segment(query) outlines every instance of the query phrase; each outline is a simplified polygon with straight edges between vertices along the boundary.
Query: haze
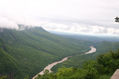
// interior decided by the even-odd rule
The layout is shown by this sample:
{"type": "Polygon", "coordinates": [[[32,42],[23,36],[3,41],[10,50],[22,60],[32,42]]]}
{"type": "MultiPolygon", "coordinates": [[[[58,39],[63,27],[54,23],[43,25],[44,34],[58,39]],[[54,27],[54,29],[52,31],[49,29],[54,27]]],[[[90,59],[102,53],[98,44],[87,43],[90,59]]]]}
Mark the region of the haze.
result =
{"type": "Polygon", "coordinates": [[[86,34],[105,35],[114,35],[118,36],[119,32],[119,24],[114,22],[114,18],[117,16],[119,16],[119,1],[117,0],[1,0],[0,3],[0,27],[9,28],[18,29],[18,28],[17,24],[36,25],[41,26],[47,30],[52,31],[62,32],[66,32],[80,34],[86,34]]]}

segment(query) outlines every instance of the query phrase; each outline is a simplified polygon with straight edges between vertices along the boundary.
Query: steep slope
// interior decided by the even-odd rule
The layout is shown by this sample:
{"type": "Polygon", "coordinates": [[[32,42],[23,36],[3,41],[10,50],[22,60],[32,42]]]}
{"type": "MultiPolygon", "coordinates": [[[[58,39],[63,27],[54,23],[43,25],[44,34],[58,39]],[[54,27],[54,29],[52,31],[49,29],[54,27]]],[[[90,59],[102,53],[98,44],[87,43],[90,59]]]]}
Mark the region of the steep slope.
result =
{"type": "MultiPolygon", "coordinates": [[[[87,48],[88,43],[84,41],[82,41],[70,39],[63,38],[62,36],[58,36],[50,33],[46,31],[40,27],[34,27],[36,28],[31,28],[23,30],[18,30],[2,29],[4,31],[0,32],[0,38],[1,46],[4,52],[8,55],[15,60],[12,64],[14,69],[13,70],[15,69],[14,64],[16,61],[18,64],[18,70],[20,70],[20,73],[21,71],[23,76],[18,77],[20,78],[20,79],[27,75],[30,75],[30,77],[32,76],[41,70],[48,64],[54,61],[61,59],[63,57],[73,55],[80,53],[86,48],[87,48]]],[[[4,70],[6,68],[8,67],[6,67],[3,68],[0,68],[4,70]]],[[[2,60],[4,60],[4,58],[0,59],[2,60]]],[[[7,72],[4,74],[8,74],[7,72]]],[[[3,72],[0,73],[1,75],[3,72]]],[[[8,63],[7,61],[6,63],[8,63]]],[[[10,69],[12,69],[11,67],[10,69]]],[[[19,76],[18,74],[17,76],[19,76]]]]}
{"type": "Polygon", "coordinates": [[[10,74],[8,75],[10,78],[14,78],[14,75],[19,74],[20,76],[20,71],[19,73],[17,62],[13,59],[15,58],[13,58],[2,49],[0,47],[0,71],[1,75],[5,75],[10,74]]]}

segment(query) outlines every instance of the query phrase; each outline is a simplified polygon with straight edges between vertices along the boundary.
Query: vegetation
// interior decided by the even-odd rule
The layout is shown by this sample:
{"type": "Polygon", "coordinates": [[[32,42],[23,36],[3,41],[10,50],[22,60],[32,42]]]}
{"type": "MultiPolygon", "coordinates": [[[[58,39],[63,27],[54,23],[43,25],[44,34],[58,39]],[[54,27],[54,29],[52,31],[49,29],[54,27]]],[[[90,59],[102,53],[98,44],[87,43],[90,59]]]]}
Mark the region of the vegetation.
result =
{"type": "Polygon", "coordinates": [[[82,67],[77,68],[73,67],[69,68],[62,67],[64,68],[59,68],[57,72],[55,73],[47,73],[42,76],[39,75],[36,79],[110,79],[110,77],[114,72],[115,70],[119,68],[119,51],[115,52],[110,51],[110,52],[105,54],[99,55],[95,61],[93,60],[88,61],[84,63],[82,67]]]}
{"type": "MultiPolygon", "coordinates": [[[[107,52],[113,50],[111,51],[116,51],[117,50],[119,46],[119,42],[113,42],[105,41],[101,41],[103,42],[90,43],[96,48],[96,52],[91,54],[83,55],[82,55],[79,53],[73,56],[69,59],[66,61],[62,63],[55,66],[55,68],[54,66],[52,70],[55,71],[56,71],[57,68],[62,67],[78,67],[84,65],[82,64],[88,60],[96,60],[96,57],[100,55],[101,54],[103,54],[107,52]]],[[[84,52],[88,52],[86,51],[91,50],[86,48],[86,50],[81,51],[84,52]]]]}
{"type": "MultiPolygon", "coordinates": [[[[0,32],[0,78],[2,78],[3,79],[7,77],[11,79],[28,79],[32,77],[38,73],[40,71],[47,65],[53,62],[61,59],[67,56],[73,56],[69,60],[64,62],[64,63],[57,65],[52,69],[55,70],[58,68],[63,66],[68,67],[75,67],[70,69],[73,70],[78,67],[82,67],[81,66],[85,61],[92,59],[96,59],[96,56],[100,54],[100,53],[104,53],[109,50],[117,49],[119,44],[117,43],[119,42],[96,42],[94,43],[90,41],[70,38],[65,37],[57,35],[50,33],[39,27],[35,27],[37,28],[28,28],[24,30],[18,30],[2,29],[2,32],[0,32]],[[97,52],[93,54],[87,55],[80,55],[83,53],[89,50],[90,49],[88,49],[90,45],[94,45],[97,49],[97,52]],[[80,63],[81,65],[79,65],[80,63]],[[76,61],[78,62],[75,62],[76,61]],[[4,76],[5,74],[5,77],[4,76]]],[[[80,70],[81,71],[85,69],[76,69],[76,71],[80,70]]],[[[106,75],[104,75],[104,77],[109,77],[106,75]]],[[[62,68],[58,70],[60,71],[62,68]]],[[[50,75],[49,73],[48,75],[50,75]]],[[[101,78],[103,79],[103,77],[101,78]]]]}
{"type": "MultiPolygon", "coordinates": [[[[119,45],[119,38],[117,37],[107,37],[109,36],[105,37],[97,36],[81,35],[73,35],[65,34],[67,35],[63,34],[57,34],[59,35],[69,39],[78,40],[82,41],[80,40],[86,41],[88,42],[84,43],[85,45],[90,46],[94,46],[96,48],[96,52],[91,54],[85,55],[81,55],[81,53],[78,53],[72,56],[73,57],[64,62],[60,64],[59,64],[52,68],[54,69],[51,70],[56,71],[56,69],[60,67],[65,67],[63,66],[68,67],[78,67],[82,65],[84,65],[82,64],[88,60],[96,60],[96,58],[98,55],[103,54],[107,52],[113,50],[111,51],[116,51],[118,49],[119,45]]],[[[90,47],[86,48],[83,50],[80,51],[83,52],[83,53],[89,51],[87,50],[91,50],[88,48],[90,47]]]]}
{"type": "Polygon", "coordinates": [[[9,77],[5,76],[0,76],[0,79],[7,79],[9,77]]]}
{"type": "Polygon", "coordinates": [[[84,41],[82,41],[70,39],[64,38],[65,37],[55,35],[50,33],[39,27],[35,28],[32,28],[23,30],[19,30],[1,29],[4,31],[0,32],[0,75],[8,75],[9,78],[9,74],[10,75],[16,79],[22,79],[28,75],[31,77],[33,76],[43,69],[46,65],[50,63],[58,60],[66,56],[74,55],[82,52],[78,50],[83,50],[89,47],[83,43],[87,43],[84,41]]]}

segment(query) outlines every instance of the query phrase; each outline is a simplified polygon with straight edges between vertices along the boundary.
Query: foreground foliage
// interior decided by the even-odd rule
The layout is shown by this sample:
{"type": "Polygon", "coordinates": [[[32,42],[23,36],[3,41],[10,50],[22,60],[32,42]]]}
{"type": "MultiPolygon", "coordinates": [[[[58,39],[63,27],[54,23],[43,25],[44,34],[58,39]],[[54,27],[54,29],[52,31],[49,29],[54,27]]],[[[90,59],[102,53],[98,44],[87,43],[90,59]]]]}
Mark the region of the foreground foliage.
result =
{"type": "Polygon", "coordinates": [[[96,61],[89,61],[85,62],[83,66],[80,68],[72,68],[74,67],[70,68],[68,68],[62,67],[64,68],[59,68],[57,72],[55,73],[47,73],[42,76],[39,75],[39,77],[35,79],[110,79],[110,77],[114,72],[115,70],[119,68],[119,51],[115,52],[110,51],[109,53],[104,54],[97,57],[96,61]]]}

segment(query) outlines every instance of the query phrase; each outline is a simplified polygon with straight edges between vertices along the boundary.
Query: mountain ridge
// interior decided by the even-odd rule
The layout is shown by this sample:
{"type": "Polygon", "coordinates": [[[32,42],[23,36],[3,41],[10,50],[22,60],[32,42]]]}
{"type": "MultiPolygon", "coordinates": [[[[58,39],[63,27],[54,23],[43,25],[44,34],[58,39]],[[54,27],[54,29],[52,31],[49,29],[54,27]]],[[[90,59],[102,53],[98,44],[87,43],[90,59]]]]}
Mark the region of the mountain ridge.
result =
{"type": "MultiPolygon", "coordinates": [[[[68,39],[61,36],[58,36],[50,33],[44,30],[43,28],[39,27],[34,27],[32,28],[31,28],[23,30],[8,29],[4,29],[1,33],[0,31],[0,40],[2,49],[16,61],[18,65],[18,70],[20,70],[19,74],[20,73],[22,72],[22,76],[18,74],[15,75],[15,78],[19,79],[23,78],[27,75],[31,75],[29,76],[31,77],[38,72],[44,68],[47,64],[60,59],[66,56],[72,55],[75,54],[80,53],[82,52],[78,50],[82,50],[86,48],[87,47],[83,44],[86,43],[83,41],[68,39]],[[16,76],[20,76],[20,78],[18,77],[16,76]]],[[[6,75],[8,75],[7,72],[6,75]]]]}

